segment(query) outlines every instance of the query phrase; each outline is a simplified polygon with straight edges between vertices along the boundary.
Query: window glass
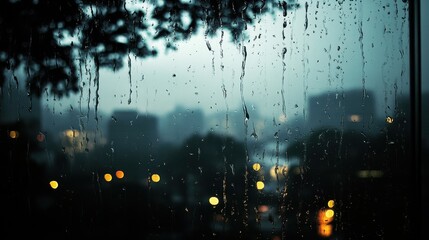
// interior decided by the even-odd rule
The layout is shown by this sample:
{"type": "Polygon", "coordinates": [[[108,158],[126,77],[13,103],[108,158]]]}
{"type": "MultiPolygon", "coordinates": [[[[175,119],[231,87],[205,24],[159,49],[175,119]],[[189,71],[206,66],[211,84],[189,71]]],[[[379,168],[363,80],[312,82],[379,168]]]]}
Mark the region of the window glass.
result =
{"type": "MultiPolygon", "coordinates": [[[[68,0],[64,1],[6,0],[0,3],[0,87],[0,149],[2,176],[2,225],[6,236],[14,237],[29,233],[48,238],[109,237],[158,239],[411,239],[415,228],[415,160],[412,151],[412,134],[410,60],[410,7],[408,1],[363,0],[213,1],[68,0]]],[[[423,85],[422,99],[427,101],[428,89],[423,85]]],[[[423,125],[423,135],[427,137],[427,125],[423,125]]]]}

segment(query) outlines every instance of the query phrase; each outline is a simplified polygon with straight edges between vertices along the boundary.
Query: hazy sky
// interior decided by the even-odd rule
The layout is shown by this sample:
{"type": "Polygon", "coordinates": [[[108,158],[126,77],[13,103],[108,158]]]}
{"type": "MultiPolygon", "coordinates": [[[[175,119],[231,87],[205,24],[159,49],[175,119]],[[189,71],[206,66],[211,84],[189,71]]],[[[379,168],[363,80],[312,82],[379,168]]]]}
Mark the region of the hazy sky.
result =
{"type": "MultiPolygon", "coordinates": [[[[213,38],[204,38],[203,31],[186,41],[177,43],[178,50],[166,53],[161,52],[156,58],[138,59],[131,56],[131,82],[128,73],[127,62],[124,68],[116,72],[105,69],[100,70],[99,103],[99,111],[109,113],[115,109],[137,109],[142,112],[153,113],[161,115],[173,110],[178,104],[188,108],[202,108],[206,115],[217,112],[240,110],[244,101],[248,108],[253,108],[269,118],[280,116],[285,111],[288,117],[301,116],[306,109],[306,101],[312,95],[327,91],[340,93],[344,90],[355,88],[374,90],[378,110],[380,117],[394,109],[393,102],[396,96],[407,96],[409,77],[409,60],[408,21],[401,20],[408,17],[403,1],[345,1],[342,5],[334,1],[328,4],[321,1],[308,1],[309,5],[307,14],[304,6],[297,10],[289,12],[285,19],[280,12],[275,16],[264,16],[246,31],[248,38],[238,43],[232,43],[226,31],[223,39],[219,34],[213,38]],[[243,45],[247,51],[247,60],[243,62],[243,45]],[[283,20],[287,20],[287,27],[283,28],[283,20]],[[284,47],[287,51],[283,58],[284,47]]],[[[92,108],[95,103],[95,86],[86,84],[83,88],[83,95],[78,94],[67,101],[44,101],[45,105],[59,109],[79,105],[80,99],[82,107],[86,108],[89,100],[92,108]]],[[[84,81],[88,82],[88,76],[84,76],[84,81]]]]}

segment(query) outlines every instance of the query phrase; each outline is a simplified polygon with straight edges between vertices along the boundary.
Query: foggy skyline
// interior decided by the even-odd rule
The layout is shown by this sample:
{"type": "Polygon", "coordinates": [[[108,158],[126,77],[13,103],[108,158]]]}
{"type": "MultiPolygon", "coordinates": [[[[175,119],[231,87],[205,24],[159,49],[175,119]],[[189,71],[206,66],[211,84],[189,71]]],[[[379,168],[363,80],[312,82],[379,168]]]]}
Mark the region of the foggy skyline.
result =
{"type": "MultiPolygon", "coordinates": [[[[362,8],[361,3],[345,2],[341,5],[336,3],[310,4],[307,13],[308,24],[305,30],[306,11],[303,7],[289,12],[285,18],[278,12],[274,18],[270,15],[263,16],[255,26],[248,26],[247,38],[238,43],[232,43],[227,31],[223,37],[219,34],[213,38],[207,37],[201,32],[188,40],[176,43],[178,49],[156,57],[139,60],[131,56],[124,59],[126,65],[130,62],[131,68],[126,67],[116,72],[100,68],[99,102],[98,109],[108,114],[115,109],[136,109],[141,112],[154,114],[161,116],[180,106],[187,108],[201,108],[207,114],[242,108],[244,104],[248,109],[254,108],[267,117],[279,117],[284,111],[288,118],[295,118],[297,111],[302,118],[306,111],[308,96],[323,92],[340,93],[351,89],[362,88],[362,95],[366,89],[381,92],[376,95],[376,111],[379,117],[393,113],[395,98],[408,95],[409,58],[408,51],[408,25],[400,25],[393,19],[407,15],[402,8],[406,5],[401,2],[389,5],[380,12],[369,7],[362,8]],[[242,54],[245,45],[247,54],[245,62],[242,54]],[[360,40],[359,29],[365,32],[360,40]],[[396,92],[392,92],[393,85],[397,85],[396,92]],[[283,20],[287,21],[287,26],[283,28],[283,20]],[[286,51],[283,59],[284,47],[286,51]]],[[[96,86],[88,80],[95,74],[83,74],[81,86],[82,92],[76,94],[70,98],[53,101],[53,95],[42,96],[52,101],[45,101],[48,107],[58,109],[66,109],[71,105],[94,106],[96,101],[96,86]]],[[[370,2],[375,5],[374,9],[381,9],[381,3],[370,2]]]]}

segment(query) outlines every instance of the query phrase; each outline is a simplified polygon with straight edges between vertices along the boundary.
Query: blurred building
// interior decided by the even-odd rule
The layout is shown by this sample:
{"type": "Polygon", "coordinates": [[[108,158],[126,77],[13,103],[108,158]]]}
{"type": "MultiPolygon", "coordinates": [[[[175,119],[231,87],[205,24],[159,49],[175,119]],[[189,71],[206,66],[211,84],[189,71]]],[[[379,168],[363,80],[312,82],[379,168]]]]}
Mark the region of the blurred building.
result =
{"type": "Polygon", "coordinates": [[[175,145],[179,145],[185,140],[194,134],[201,134],[204,129],[204,115],[201,109],[186,109],[182,107],[176,107],[175,110],[169,113],[161,119],[160,126],[160,136],[162,141],[165,142],[171,143],[175,145]]]}
{"type": "Polygon", "coordinates": [[[37,156],[40,152],[40,144],[45,141],[45,135],[41,129],[41,115],[40,98],[27,94],[25,90],[18,87],[12,87],[10,84],[8,88],[4,88],[0,94],[0,132],[2,140],[0,146],[2,158],[8,153],[11,157],[11,152],[16,151],[17,156],[25,153],[28,158],[32,160],[37,159],[37,156]]]}
{"type": "Polygon", "coordinates": [[[40,131],[41,108],[40,99],[34,96],[27,94],[23,89],[12,87],[1,89],[3,90],[0,94],[0,124],[8,124],[15,123],[19,122],[28,127],[29,131],[40,131]]]}
{"type": "Polygon", "coordinates": [[[112,164],[115,168],[123,170],[127,179],[132,181],[146,178],[148,166],[153,162],[158,151],[159,136],[158,135],[158,120],[155,116],[149,115],[140,115],[137,111],[127,110],[118,110],[113,112],[112,119],[108,127],[108,146],[110,147],[112,155],[112,164]]]}
{"type": "Polygon", "coordinates": [[[328,128],[343,128],[349,130],[353,130],[366,131],[374,127],[375,109],[375,105],[373,93],[367,90],[364,93],[362,89],[355,90],[351,90],[342,92],[329,92],[314,96],[309,99],[309,108],[308,110],[309,114],[307,119],[308,125],[311,129],[328,128]]]}

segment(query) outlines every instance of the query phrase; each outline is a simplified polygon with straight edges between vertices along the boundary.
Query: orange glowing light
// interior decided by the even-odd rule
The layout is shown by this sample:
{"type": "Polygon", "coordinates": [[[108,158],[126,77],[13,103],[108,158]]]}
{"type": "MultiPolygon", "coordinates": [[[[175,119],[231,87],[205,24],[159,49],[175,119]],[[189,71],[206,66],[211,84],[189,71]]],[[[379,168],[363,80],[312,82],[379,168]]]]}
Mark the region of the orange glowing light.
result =
{"type": "Polygon", "coordinates": [[[334,219],[335,212],[331,209],[320,209],[318,213],[318,235],[324,237],[328,237],[332,235],[333,229],[332,225],[331,224],[334,219]]]}
{"type": "Polygon", "coordinates": [[[115,174],[118,179],[122,179],[124,176],[124,172],[121,170],[117,170],[115,174]]]}
{"type": "Polygon", "coordinates": [[[9,133],[9,137],[13,139],[15,139],[19,137],[19,132],[17,131],[10,131],[9,133]]]}
{"type": "Polygon", "coordinates": [[[318,232],[319,236],[326,237],[328,237],[332,235],[332,225],[328,224],[322,224],[318,226],[318,232]]]}
{"type": "Polygon", "coordinates": [[[104,178],[106,182],[110,182],[112,179],[112,175],[108,173],[106,173],[105,175],[104,173],[104,178]]]}
{"type": "Polygon", "coordinates": [[[329,200],[327,204],[329,208],[333,208],[335,204],[334,200],[329,200]]]}
{"type": "Polygon", "coordinates": [[[321,209],[323,210],[319,210],[318,215],[318,220],[319,224],[327,224],[332,222],[333,221],[334,211],[331,209],[325,210],[327,209],[321,209]]]}

